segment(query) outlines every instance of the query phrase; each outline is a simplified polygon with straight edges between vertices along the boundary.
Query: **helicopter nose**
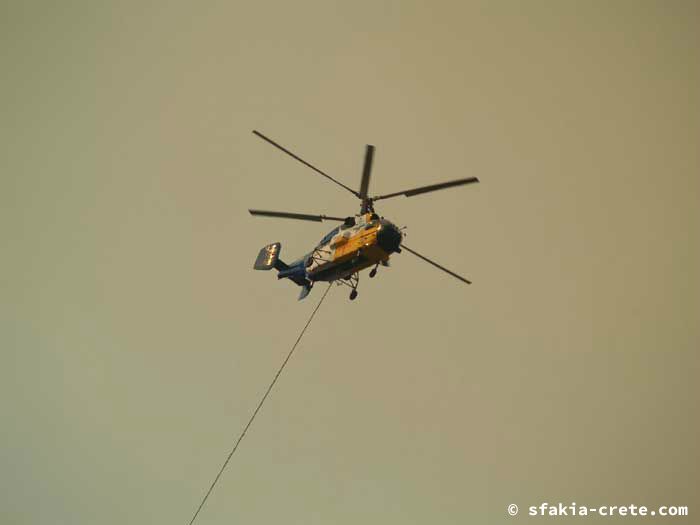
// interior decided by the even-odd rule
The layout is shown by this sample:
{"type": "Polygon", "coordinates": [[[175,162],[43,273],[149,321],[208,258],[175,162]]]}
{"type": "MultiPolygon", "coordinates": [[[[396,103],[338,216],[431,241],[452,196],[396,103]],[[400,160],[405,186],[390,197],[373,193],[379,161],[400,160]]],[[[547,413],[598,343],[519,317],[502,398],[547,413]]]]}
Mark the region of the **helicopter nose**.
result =
{"type": "Polygon", "coordinates": [[[392,224],[383,224],[377,233],[377,243],[382,249],[388,253],[398,252],[402,237],[400,230],[392,224]]]}

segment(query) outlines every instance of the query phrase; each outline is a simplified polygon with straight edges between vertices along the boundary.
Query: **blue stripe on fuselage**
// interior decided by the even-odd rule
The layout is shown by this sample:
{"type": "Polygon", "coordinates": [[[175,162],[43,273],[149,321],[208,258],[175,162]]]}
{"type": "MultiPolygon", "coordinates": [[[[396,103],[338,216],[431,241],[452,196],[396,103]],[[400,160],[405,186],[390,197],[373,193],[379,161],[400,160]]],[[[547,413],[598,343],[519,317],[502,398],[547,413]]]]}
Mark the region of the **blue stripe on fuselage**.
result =
{"type": "Polygon", "coordinates": [[[288,265],[288,268],[279,271],[277,275],[278,279],[288,278],[297,284],[303,286],[307,284],[305,262],[307,258],[306,256],[288,265]]]}

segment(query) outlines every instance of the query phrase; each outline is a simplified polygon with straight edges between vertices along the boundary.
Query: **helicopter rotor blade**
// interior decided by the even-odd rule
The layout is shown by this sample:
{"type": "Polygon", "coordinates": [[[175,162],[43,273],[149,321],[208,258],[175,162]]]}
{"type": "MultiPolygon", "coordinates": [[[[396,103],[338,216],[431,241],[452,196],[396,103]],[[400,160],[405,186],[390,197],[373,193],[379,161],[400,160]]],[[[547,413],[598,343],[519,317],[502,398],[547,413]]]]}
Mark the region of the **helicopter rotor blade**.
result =
{"type": "Polygon", "coordinates": [[[307,162],[292,152],[256,130],[252,130],[254,134],[287,154],[311,169],[335,183],[347,190],[357,197],[359,197],[359,193],[342,183],[338,181],[318,168],[307,162]]]}
{"type": "Polygon", "coordinates": [[[249,209],[249,214],[256,216],[263,216],[268,217],[283,218],[321,222],[325,220],[340,221],[345,221],[345,218],[331,216],[306,214],[286,212],[270,211],[265,210],[249,209]]]}
{"type": "Polygon", "coordinates": [[[413,254],[426,262],[447,273],[452,276],[467,284],[473,284],[469,280],[451,271],[446,268],[422,255],[403,244],[401,244],[401,248],[405,249],[409,252],[413,254]]]}
{"type": "Polygon", "coordinates": [[[378,196],[372,198],[373,201],[395,197],[400,195],[404,195],[407,197],[411,197],[420,194],[472,183],[478,183],[479,179],[475,177],[467,177],[469,178],[464,178],[441,183],[411,189],[378,196]]]}
{"type": "Polygon", "coordinates": [[[361,210],[361,214],[367,213],[369,208],[368,195],[368,191],[375,147],[372,145],[366,145],[366,151],[361,182],[360,186],[359,197],[362,201],[361,210]]]}

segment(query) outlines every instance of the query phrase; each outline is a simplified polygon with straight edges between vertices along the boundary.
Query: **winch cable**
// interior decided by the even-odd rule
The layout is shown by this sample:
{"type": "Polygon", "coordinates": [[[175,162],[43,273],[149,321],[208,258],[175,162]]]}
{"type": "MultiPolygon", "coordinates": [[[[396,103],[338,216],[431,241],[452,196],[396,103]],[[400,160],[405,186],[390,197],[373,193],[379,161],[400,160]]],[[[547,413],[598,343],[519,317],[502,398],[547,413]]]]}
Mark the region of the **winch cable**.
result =
{"type": "Polygon", "coordinates": [[[234,445],[206,493],[189,523],[191,525],[194,523],[197,517],[224,471],[238,447],[257,415],[291,357],[328,293],[331,287],[330,283],[328,287],[312,312],[309,318],[270,384],[258,404],[255,410],[234,445]]]}

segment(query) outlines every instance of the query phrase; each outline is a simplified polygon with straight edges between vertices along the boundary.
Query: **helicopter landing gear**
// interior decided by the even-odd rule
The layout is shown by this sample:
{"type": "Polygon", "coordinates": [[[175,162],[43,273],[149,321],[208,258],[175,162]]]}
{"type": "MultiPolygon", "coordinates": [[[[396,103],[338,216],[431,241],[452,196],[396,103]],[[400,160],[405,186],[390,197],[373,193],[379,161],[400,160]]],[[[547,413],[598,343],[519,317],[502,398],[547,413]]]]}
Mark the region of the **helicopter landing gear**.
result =
{"type": "Polygon", "coordinates": [[[374,278],[375,277],[377,273],[377,269],[379,265],[379,263],[377,263],[373,269],[369,272],[369,276],[370,278],[374,278]]]}
{"type": "Polygon", "coordinates": [[[359,273],[354,273],[345,280],[347,281],[345,284],[352,288],[349,298],[352,301],[356,299],[358,295],[357,289],[359,282],[359,273]]]}
{"type": "Polygon", "coordinates": [[[359,284],[359,273],[354,273],[350,278],[350,285],[352,288],[349,298],[351,301],[356,299],[357,295],[358,295],[357,288],[359,284]]]}
{"type": "Polygon", "coordinates": [[[341,278],[334,281],[338,286],[343,285],[350,287],[352,289],[349,298],[351,300],[355,300],[358,295],[357,289],[359,282],[359,273],[356,272],[347,277],[341,278]]]}

